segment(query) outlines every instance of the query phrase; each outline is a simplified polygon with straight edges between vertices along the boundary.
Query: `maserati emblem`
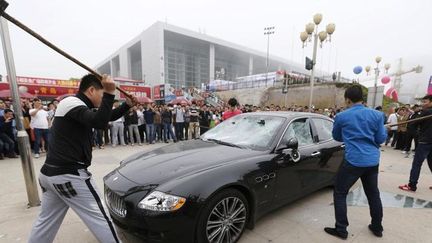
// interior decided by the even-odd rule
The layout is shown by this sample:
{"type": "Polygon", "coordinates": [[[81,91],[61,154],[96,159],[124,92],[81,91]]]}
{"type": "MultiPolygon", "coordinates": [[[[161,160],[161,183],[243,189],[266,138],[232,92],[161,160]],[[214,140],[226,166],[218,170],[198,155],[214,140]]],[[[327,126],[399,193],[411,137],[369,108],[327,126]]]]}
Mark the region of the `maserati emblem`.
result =
{"type": "Polygon", "coordinates": [[[113,180],[114,181],[116,181],[118,179],[117,175],[113,180]]]}

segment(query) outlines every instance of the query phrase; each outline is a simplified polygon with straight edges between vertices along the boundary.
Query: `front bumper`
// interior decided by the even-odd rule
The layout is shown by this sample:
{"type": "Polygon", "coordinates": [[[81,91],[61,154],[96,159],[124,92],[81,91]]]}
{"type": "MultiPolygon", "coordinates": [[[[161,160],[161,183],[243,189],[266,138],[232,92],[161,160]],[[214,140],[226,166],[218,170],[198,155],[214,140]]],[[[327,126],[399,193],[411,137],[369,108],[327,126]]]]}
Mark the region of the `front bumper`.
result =
{"type": "Polygon", "coordinates": [[[132,187],[131,182],[118,173],[114,172],[104,177],[105,197],[105,202],[112,218],[115,224],[127,232],[137,236],[147,242],[158,242],[193,243],[195,238],[195,228],[199,209],[198,205],[188,198],[186,204],[176,212],[157,212],[141,209],[137,207],[138,203],[148,194],[155,189],[136,185],[132,187]],[[107,192],[117,194],[117,197],[123,200],[122,204],[110,202],[111,196],[107,196],[107,192]],[[119,210],[114,208],[117,205],[123,205],[126,212],[124,215],[119,215],[119,210]]]}

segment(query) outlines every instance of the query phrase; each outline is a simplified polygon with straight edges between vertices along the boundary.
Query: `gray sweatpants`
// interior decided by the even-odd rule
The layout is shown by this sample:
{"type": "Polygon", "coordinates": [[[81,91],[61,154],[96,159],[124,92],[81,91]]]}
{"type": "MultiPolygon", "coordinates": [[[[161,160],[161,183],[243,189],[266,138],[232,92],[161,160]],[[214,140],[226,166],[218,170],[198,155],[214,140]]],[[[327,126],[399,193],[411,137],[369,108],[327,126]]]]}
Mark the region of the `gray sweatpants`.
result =
{"type": "Polygon", "coordinates": [[[129,135],[130,141],[133,145],[135,141],[139,143],[140,144],[141,144],[141,140],[139,132],[138,125],[136,124],[133,124],[129,125],[129,135]],[[135,133],[135,138],[137,139],[134,139],[134,135],[135,133]]]}
{"type": "Polygon", "coordinates": [[[95,236],[99,242],[107,243],[116,242],[120,242],[108,212],[105,209],[102,201],[97,192],[96,186],[92,178],[91,173],[85,170],[79,170],[79,176],[70,174],[59,175],[50,177],[40,174],[39,178],[39,182],[43,192],[42,199],[41,211],[34,225],[28,243],[48,243],[53,241],[60,226],[69,208],[72,208],[95,236]]]}
{"type": "Polygon", "coordinates": [[[121,122],[114,122],[112,128],[112,144],[113,146],[121,144],[121,145],[125,145],[124,134],[124,124],[121,122]],[[118,138],[120,135],[120,142],[119,144],[118,138]]]}

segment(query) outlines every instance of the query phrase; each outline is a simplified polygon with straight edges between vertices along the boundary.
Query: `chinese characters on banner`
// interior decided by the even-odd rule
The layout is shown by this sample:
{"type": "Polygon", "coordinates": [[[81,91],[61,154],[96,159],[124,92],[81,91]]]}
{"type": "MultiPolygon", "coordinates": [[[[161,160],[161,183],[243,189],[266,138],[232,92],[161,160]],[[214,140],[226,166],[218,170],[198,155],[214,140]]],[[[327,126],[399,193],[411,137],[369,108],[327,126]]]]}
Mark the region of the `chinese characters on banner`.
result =
{"type": "MultiPolygon", "coordinates": [[[[25,87],[27,92],[36,96],[41,97],[49,97],[53,98],[69,94],[77,94],[79,85],[79,80],[66,80],[52,79],[29,77],[17,76],[18,87],[25,87]]],[[[137,97],[151,97],[151,88],[149,87],[129,85],[120,85],[120,87],[133,95],[137,97]]],[[[1,82],[0,85],[1,90],[5,89],[9,89],[9,82],[1,82]]],[[[120,94],[120,98],[124,99],[125,98],[123,94],[120,94]]]]}
{"type": "Polygon", "coordinates": [[[21,76],[17,77],[17,83],[20,84],[29,84],[33,85],[50,86],[59,86],[76,87],[76,89],[79,85],[79,80],[67,80],[47,79],[43,78],[23,77],[19,77],[21,76]]]}
{"type": "MultiPolygon", "coordinates": [[[[142,97],[147,97],[151,98],[151,89],[150,87],[140,86],[134,86],[124,85],[120,85],[120,89],[121,88],[137,98],[142,97]]],[[[125,99],[126,97],[121,93],[120,92],[120,97],[121,99],[125,99]]]]}

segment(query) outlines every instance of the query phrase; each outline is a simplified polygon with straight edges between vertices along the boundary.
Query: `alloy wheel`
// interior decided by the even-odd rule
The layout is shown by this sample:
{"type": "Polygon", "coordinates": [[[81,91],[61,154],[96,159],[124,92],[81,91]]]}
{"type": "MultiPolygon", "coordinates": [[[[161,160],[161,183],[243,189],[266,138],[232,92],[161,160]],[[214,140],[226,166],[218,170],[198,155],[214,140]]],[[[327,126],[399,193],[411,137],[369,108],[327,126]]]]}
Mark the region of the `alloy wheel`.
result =
{"type": "Polygon", "coordinates": [[[232,243],[237,241],[244,229],[246,223],[247,211],[245,206],[242,200],[236,197],[227,197],[218,202],[211,212],[207,220],[206,230],[208,242],[213,243],[232,243]]]}

